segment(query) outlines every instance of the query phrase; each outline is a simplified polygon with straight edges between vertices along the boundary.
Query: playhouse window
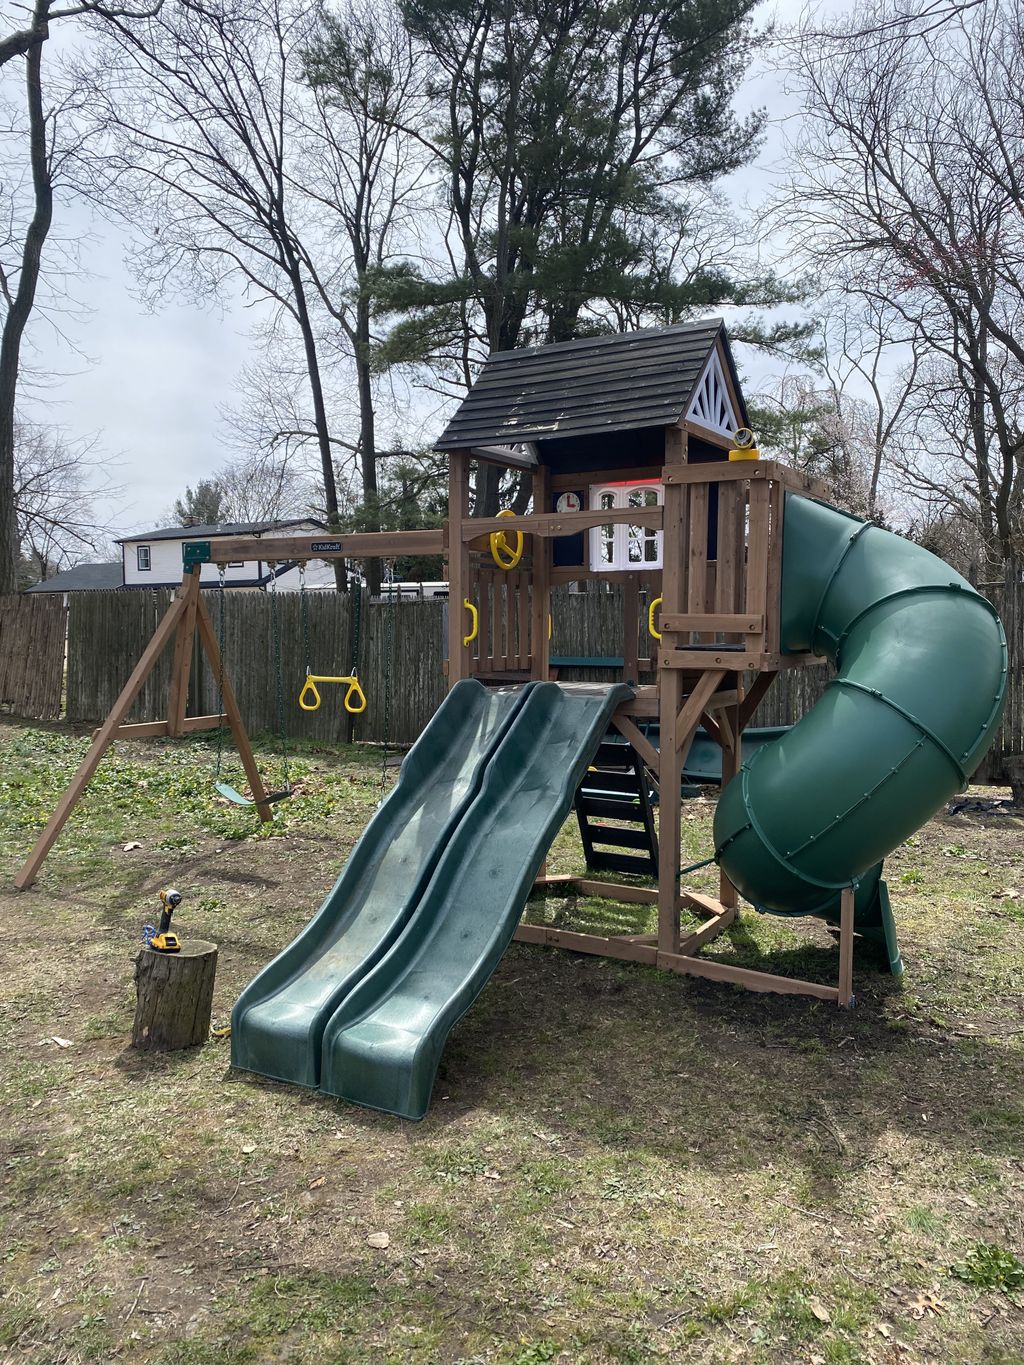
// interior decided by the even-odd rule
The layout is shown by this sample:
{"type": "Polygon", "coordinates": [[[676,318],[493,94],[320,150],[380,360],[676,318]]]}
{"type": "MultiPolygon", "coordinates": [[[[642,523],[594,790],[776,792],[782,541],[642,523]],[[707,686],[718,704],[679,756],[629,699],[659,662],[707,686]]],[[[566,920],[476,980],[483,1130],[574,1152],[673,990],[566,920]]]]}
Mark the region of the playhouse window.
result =
{"type": "MultiPolygon", "coordinates": [[[[662,531],[625,524],[607,524],[593,528],[590,534],[591,571],[639,570],[660,568],[662,560],[662,531]]],[[[644,508],[662,504],[663,486],[653,481],[592,486],[590,496],[591,508],[598,510],[644,508]]]]}
{"type": "Polygon", "coordinates": [[[151,551],[149,545],[137,545],[137,567],[138,571],[149,571],[151,568],[151,551]]]}

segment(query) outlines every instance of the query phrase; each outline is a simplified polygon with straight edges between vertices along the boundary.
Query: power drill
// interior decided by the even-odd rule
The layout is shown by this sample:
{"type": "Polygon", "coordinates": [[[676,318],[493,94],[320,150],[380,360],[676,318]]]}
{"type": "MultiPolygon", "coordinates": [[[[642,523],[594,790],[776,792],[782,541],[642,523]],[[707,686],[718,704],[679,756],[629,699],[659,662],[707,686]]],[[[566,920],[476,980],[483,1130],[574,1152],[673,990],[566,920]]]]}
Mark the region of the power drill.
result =
{"type": "Polygon", "coordinates": [[[157,952],[168,953],[180,952],[181,944],[177,935],[170,931],[172,914],[182,901],[182,895],[176,889],[166,889],[159,893],[162,910],[157,932],[148,939],[149,946],[157,952]]]}

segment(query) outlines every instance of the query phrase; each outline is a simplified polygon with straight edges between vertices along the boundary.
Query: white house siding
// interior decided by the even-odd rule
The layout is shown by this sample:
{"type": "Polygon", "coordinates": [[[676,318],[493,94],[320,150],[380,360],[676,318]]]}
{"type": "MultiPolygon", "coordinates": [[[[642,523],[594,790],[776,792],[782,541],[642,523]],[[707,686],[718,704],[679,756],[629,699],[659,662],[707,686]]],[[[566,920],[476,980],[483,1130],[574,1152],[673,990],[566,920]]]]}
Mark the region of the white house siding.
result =
{"type": "MultiPolygon", "coordinates": [[[[180,539],[133,540],[122,545],[125,587],[154,587],[180,584],[183,574],[183,546],[186,542],[204,538],[184,530],[180,539]],[[139,571],[137,551],[140,545],[149,547],[151,568],[139,571]]],[[[227,567],[225,571],[225,585],[250,583],[267,573],[266,560],[245,562],[239,567],[227,567]]],[[[314,525],[304,529],[301,525],[262,533],[259,539],[269,542],[275,538],[298,535],[319,530],[314,525]]],[[[202,583],[216,584],[219,578],[217,565],[211,563],[202,565],[201,578],[202,583]]],[[[205,537],[213,540],[217,537],[205,537]]]]}

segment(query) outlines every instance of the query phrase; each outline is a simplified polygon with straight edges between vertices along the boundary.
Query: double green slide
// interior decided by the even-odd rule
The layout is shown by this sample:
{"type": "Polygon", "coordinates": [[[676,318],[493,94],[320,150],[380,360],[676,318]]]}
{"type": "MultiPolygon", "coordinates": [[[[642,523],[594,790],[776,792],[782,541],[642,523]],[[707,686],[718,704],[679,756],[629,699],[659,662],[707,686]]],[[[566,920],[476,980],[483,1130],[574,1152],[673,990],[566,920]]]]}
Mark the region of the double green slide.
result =
{"type": "MultiPolygon", "coordinates": [[[[232,1015],[232,1065],[417,1120],[425,1115],[446,1038],[494,972],[514,932],[539,867],[568,812],[581,777],[629,688],[537,684],[491,691],[475,681],[460,681],[452,690],[404,761],[398,782],[371,821],[326,900],[305,929],[241,994],[232,1015]]],[[[837,918],[842,888],[856,888],[856,925],[862,932],[880,932],[888,921],[881,860],[967,783],[998,726],[1006,688],[1007,652],[1001,625],[992,607],[960,576],[922,548],[816,501],[790,494],[785,507],[782,600],[782,649],[827,656],[838,673],[818,703],[782,737],[758,747],[721,794],[715,820],[716,859],[742,894],[761,910],[837,918]]]]}
{"type": "Polygon", "coordinates": [[[232,1065],[414,1119],[425,1115],[446,1037],[489,979],[509,943],[545,853],[570,810],[575,790],[618,705],[632,693],[628,687],[561,687],[547,682],[494,691],[468,679],[456,684],[404,761],[398,781],[364,832],[330,894],[306,928],[242,993],[232,1014],[232,1065]]]}

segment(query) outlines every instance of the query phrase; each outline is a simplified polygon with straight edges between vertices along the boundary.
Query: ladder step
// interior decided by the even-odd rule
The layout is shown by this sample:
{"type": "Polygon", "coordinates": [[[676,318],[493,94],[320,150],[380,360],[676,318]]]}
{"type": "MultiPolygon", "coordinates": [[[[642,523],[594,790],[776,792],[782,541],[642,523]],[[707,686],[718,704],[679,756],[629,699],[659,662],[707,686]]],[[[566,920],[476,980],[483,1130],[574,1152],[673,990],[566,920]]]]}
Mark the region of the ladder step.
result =
{"type": "Polygon", "coordinates": [[[613,871],[632,875],[657,876],[657,867],[652,857],[631,856],[624,854],[608,853],[598,850],[593,850],[588,860],[588,866],[594,870],[613,871]]]}
{"type": "Polygon", "coordinates": [[[594,842],[619,848],[629,848],[645,850],[650,853],[650,838],[646,828],[626,828],[598,823],[594,823],[590,825],[591,838],[594,842]]]}
{"type": "Polygon", "coordinates": [[[621,798],[591,796],[585,793],[577,793],[576,810],[578,815],[583,818],[590,816],[602,816],[637,822],[644,820],[644,812],[640,800],[629,801],[621,798]]]}

